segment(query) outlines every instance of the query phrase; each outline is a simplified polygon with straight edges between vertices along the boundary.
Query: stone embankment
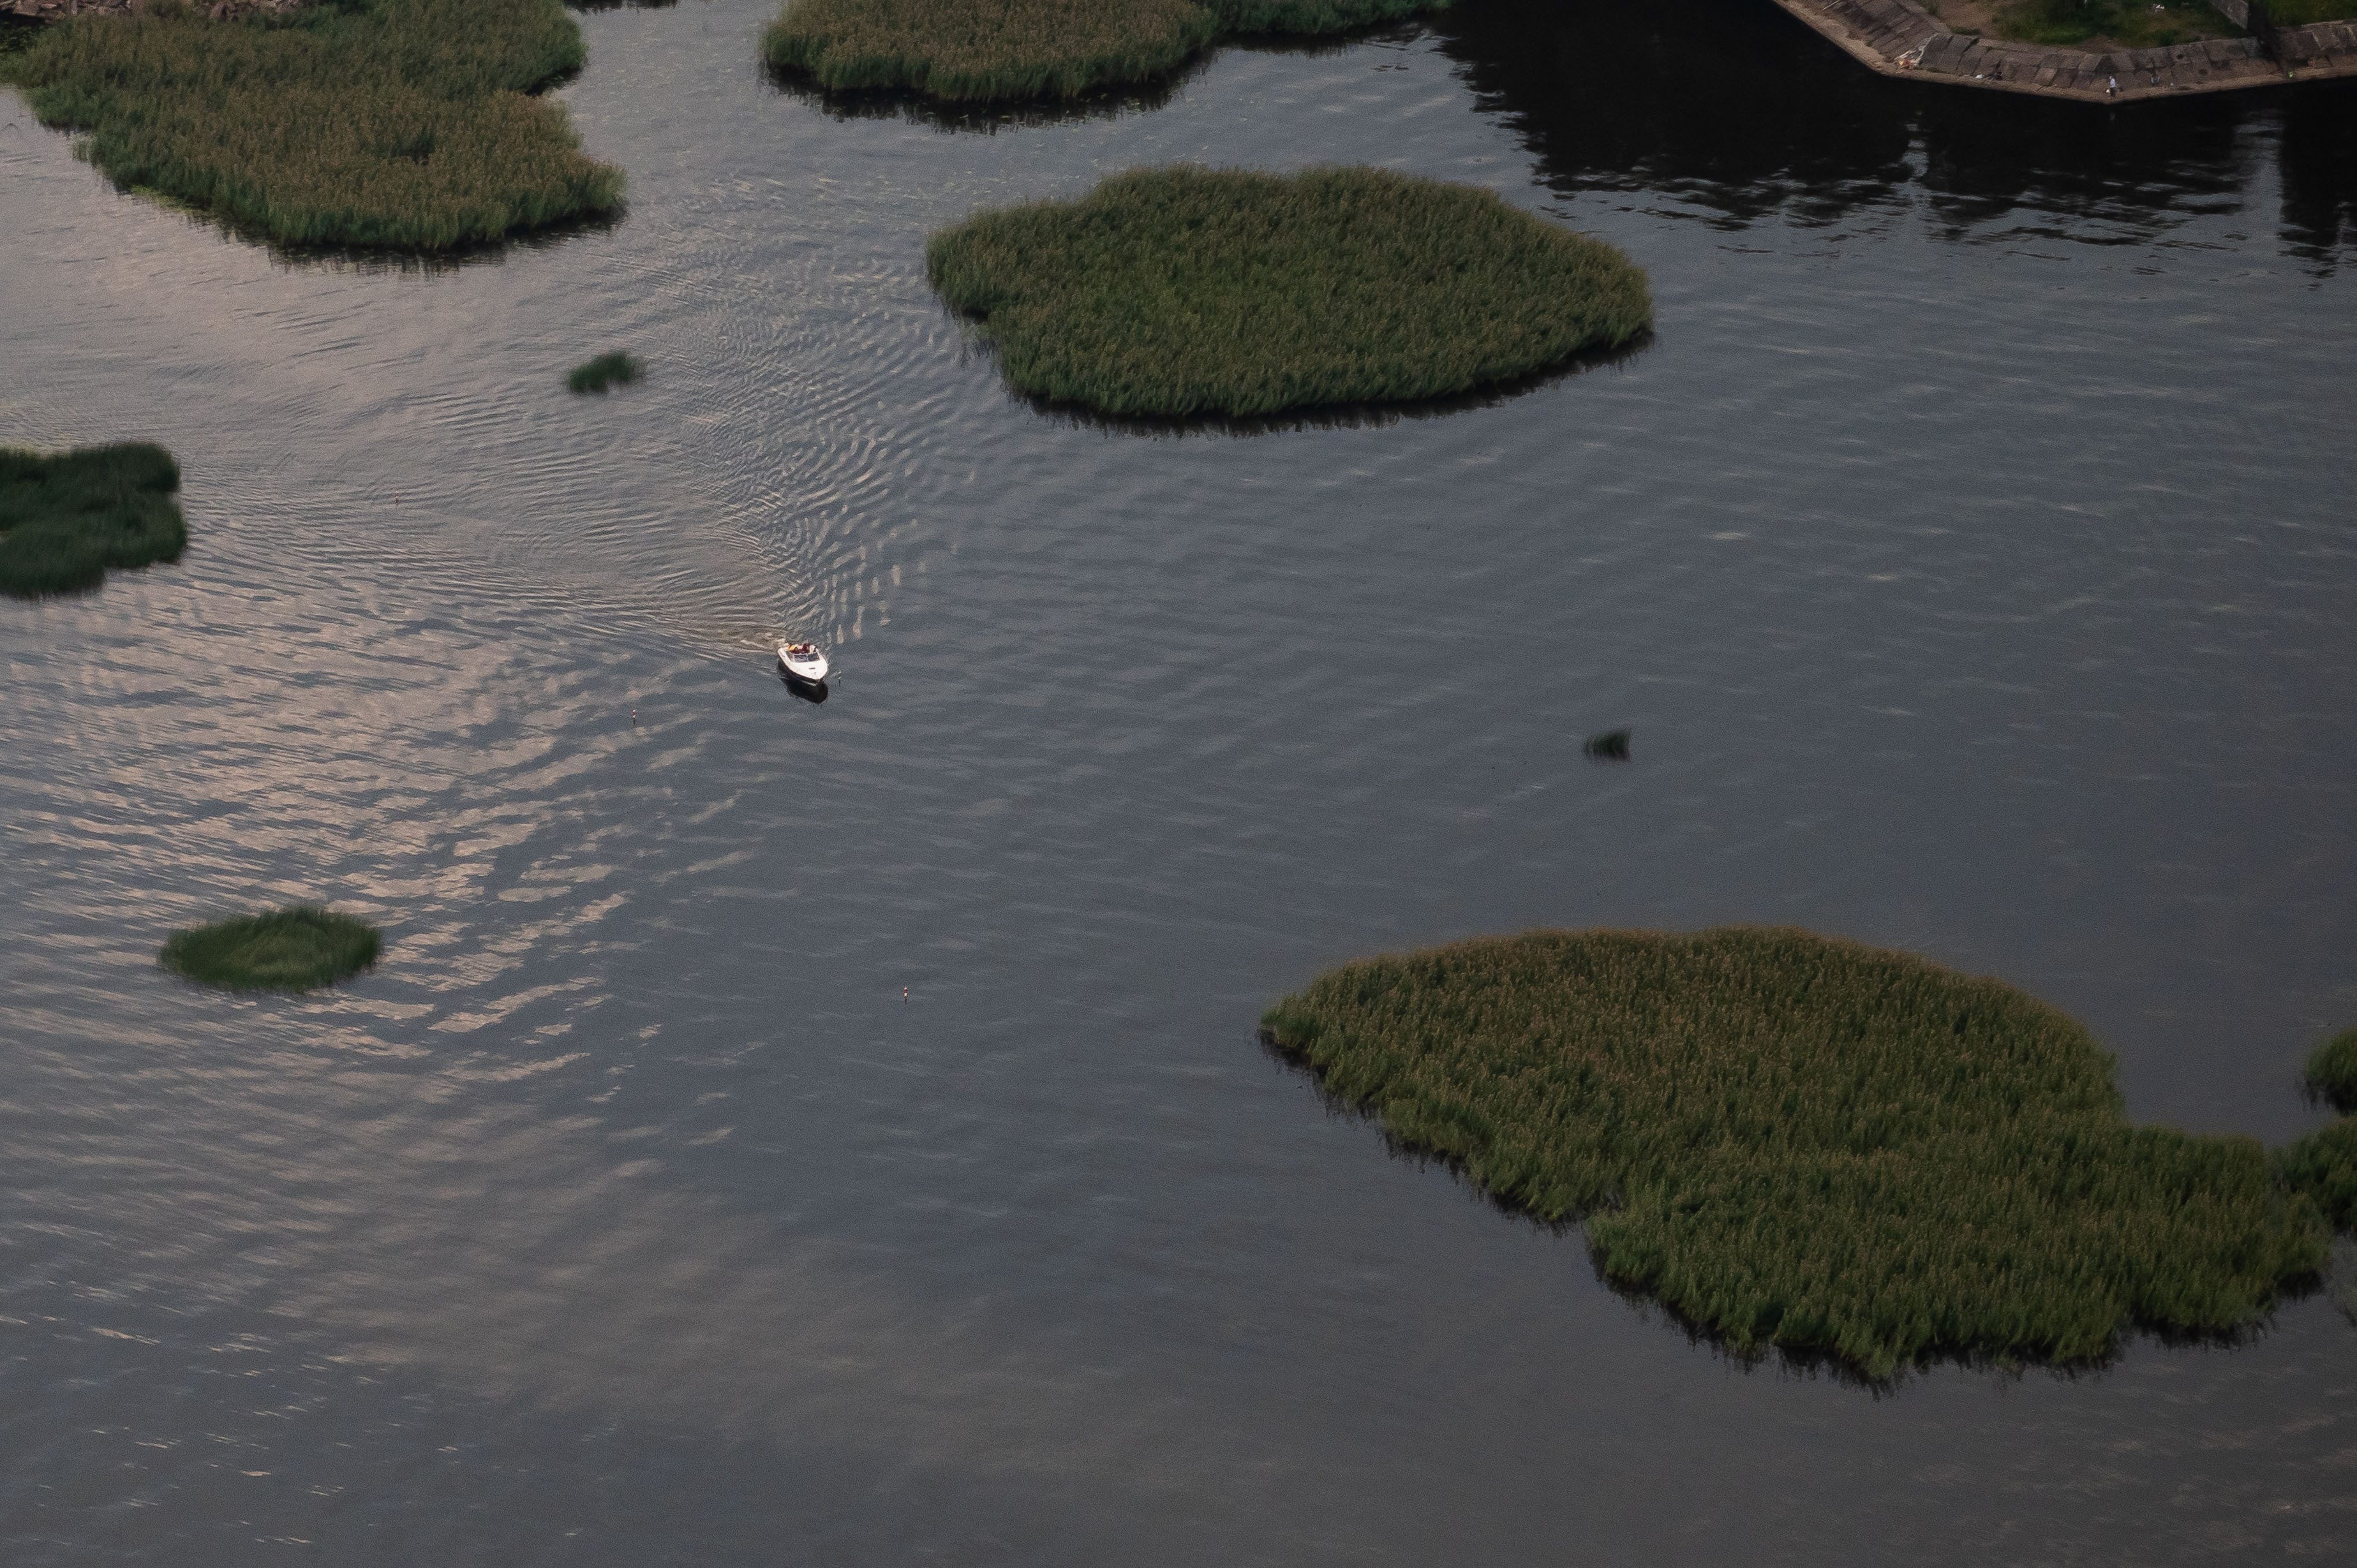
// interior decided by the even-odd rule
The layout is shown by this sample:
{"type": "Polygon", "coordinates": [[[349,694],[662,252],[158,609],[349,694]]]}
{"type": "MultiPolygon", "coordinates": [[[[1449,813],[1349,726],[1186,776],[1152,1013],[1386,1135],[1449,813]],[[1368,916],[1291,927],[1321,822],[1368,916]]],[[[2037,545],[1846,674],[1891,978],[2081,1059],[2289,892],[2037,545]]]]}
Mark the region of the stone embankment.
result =
{"type": "Polygon", "coordinates": [[[2279,84],[2301,80],[2357,75],[2357,23],[2340,21],[2269,31],[2267,36],[2094,53],[1956,34],[1911,0],[1776,0],[1779,5],[1879,73],[1960,85],[2086,101],[2113,102],[2279,84]]]}
{"type": "MultiPolygon", "coordinates": [[[[0,12],[45,21],[73,16],[127,15],[149,9],[153,0],[0,0],[0,12]]],[[[285,12],[304,4],[306,0],[190,0],[189,9],[217,20],[267,12],[285,12]]]]}

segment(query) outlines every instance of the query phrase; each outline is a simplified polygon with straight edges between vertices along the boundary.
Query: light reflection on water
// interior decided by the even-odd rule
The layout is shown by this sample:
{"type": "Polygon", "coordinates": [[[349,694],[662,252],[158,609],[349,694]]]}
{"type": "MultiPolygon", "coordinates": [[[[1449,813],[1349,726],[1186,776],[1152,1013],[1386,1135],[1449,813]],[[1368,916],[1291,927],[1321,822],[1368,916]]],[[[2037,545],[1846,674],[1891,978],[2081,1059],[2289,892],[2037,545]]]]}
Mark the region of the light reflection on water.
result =
{"type": "Polygon", "coordinates": [[[0,131],[0,424],[10,440],[164,439],[187,467],[191,554],[77,602],[6,608],[6,1278],[5,1555],[14,1562],[824,1561],[2126,1560],[2346,1551],[2356,1333],[2321,1295],[2235,1350],[2136,1346],[2079,1379],[1939,1369],[1886,1396],[1727,1363],[1595,1283],[1578,1242],[1495,1214],[1318,1104],[1251,1043],[1261,1007],[1342,956],[1523,925],[1796,920],[2004,976],[2086,1017],[2118,1052],[2133,1113],[2282,1140],[2313,1122],[2291,1079],[2318,1032],[2352,1019],[2349,459],[2344,240],[2346,92],[2061,118],[1867,77],[1768,8],[1705,7],[1695,37],[1639,45],[1611,16],[1483,5],[1343,50],[1226,49],[1154,107],[966,131],[919,114],[837,115],[767,81],[749,50],[766,3],[593,14],[591,70],[566,93],[593,149],[632,171],[620,227],[427,272],[274,257],[108,190],[49,133],[0,131]],[[1481,182],[1621,243],[1653,273],[1661,330],[1630,360],[1437,417],[1156,440],[1035,413],[924,290],[921,235],[980,203],[1080,191],[1108,169],[1172,157],[1283,166],[1361,158],[1481,182]],[[292,1003],[193,992],[151,966],[172,924],[296,897],[330,899],[386,924],[385,962],[346,990],[292,1003]],[[840,671],[823,707],[791,700],[764,651],[788,630],[829,642],[840,671]],[[565,397],[564,370],[608,345],[648,360],[650,381],[609,399],[565,397]],[[1638,760],[1590,768],[1581,737],[1625,724],[1638,760]],[[1560,69],[1600,39],[1632,63],[1603,83],[1560,69]],[[1401,637],[1444,654],[1437,677],[1398,667],[1401,637]]]}

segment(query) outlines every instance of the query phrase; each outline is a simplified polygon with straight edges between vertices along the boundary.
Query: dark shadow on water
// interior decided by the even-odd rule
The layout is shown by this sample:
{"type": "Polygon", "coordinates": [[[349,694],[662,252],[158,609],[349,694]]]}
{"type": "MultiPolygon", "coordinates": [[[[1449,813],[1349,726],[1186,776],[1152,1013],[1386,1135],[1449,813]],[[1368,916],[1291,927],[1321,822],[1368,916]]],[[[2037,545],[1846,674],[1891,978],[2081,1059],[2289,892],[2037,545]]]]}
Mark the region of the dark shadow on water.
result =
{"type": "Polygon", "coordinates": [[[271,240],[257,231],[245,230],[215,214],[174,203],[186,216],[217,229],[226,238],[264,246],[275,261],[293,266],[317,266],[371,274],[444,274],[472,266],[500,263],[515,253],[550,250],[587,235],[607,233],[618,229],[629,215],[626,203],[613,209],[511,234],[503,240],[430,252],[383,247],[291,245],[271,240]]]}
{"type": "Polygon", "coordinates": [[[2104,107],[1879,77],[1765,0],[1654,0],[1642,7],[1524,0],[1460,0],[1428,24],[1483,111],[1503,116],[1538,160],[1540,178],[1562,192],[1610,191],[1689,206],[1703,221],[1735,230],[1764,218],[1816,225],[1929,199],[1934,220],[1948,238],[2012,239],[2025,229],[1985,230],[2023,208],[2038,212],[2026,231],[2067,222],[2077,242],[2148,242],[2192,214],[2241,206],[2271,140],[2284,176],[2284,242],[2305,260],[2330,266],[2351,238],[2357,198],[2357,82],[2335,81],[2104,107]]]}
{"type": "MultiPolygon", "coordinates": [[[[1061,403],[1009,389],[1009,399],[1029,405],[1036,413],[1079,427],[1127,435],[1167,438],[1199,436],[1252,436],[1308,430],[1382,428],[1406,419],[1437,418],[1495,405],[1598,369],[1626,366],[1652,346],[1654,334],[1649,328],[1620,346],[1581,352],[1549,367],[1449,396],[1395,403],[1340,403],[1285,411],[1263,416],[1139,417],[1108,414],[1078,403],[1061,403]]],[[[974,346],[979,352],[992,352],[985,338],[974,346]]]]}
{"type": "MultiPolygon", "coordinates": [[[[1597,1249],[1587,1246],[1588,1262],[1595,1280],[1649,1322],[1656,1318],[1682,1332],[1691,1345],[1749,1374],[1770,1368],[1786,1376],[1807,1380],[1825,1380],[1865,1392],[1877,1401],[1898,1396],[1919,1376],[1941,1368],[1954,1367],[2014,1382],[2034,1369],[2063,1383],[2096,1380],[2121,1363],[2130,1344],[2145,1338],[2169,1348],[2232,1349],[2253,1344],[2268,1333],[2274,1313],[2321,1293],[2328,1283],[2321,1274],[2296,1281],[2281,1292],[2266,1317],[2235,1329],[2203,1332],[2136,1322],[2118,1335],[2109,1351],[2101,1358],[2066,1362],[1965,1351],[1943,1352],[1902,1365],[1888,1377],[1874,1377],[1823,1348],[1769,1346],[1743,1351],[1727,1344],[1717,1331],[1690,1318],[1644,1288],[1608,1276],[1597,1249]]],[[[1254,1036],[1263,1054],[1287,1074],[1305,1079],[1329,1118],[1374,1129],[1390,1157],[1422,1170],[1439,1169],[1482,1208],[1555,1239],[1587,1242],[1579,1219],[1546,1219],[1482,1187],[1470,1176],[1460,1158],[1404,1144],[1383,1124],[1379,1114],[1332,1090],[1317,1066],[1279,1044],[1265,1026],[1254,1036]]],[[[1604,1206],[1608,1212],[1620,1207],[1617,1196],[1604,1206]]],[[[2357,1307],[2348,1307],[2352,1321],[2357,1323],[2357,1307]]]]}
{"type": "Polygon", "coordinates": [[[839,121],[902,120],[948,133],[996,134],[1000,132],[1113,118],[1167,106],[1182,86],[1203,71],[1211,56],[1200,53],[1170,75],[1146,82],[1093,91],[1065,100],[1001,102],[954,102],[900,89],[844,91],[823,88],[803,72],[764,63],[764,70],[773,89],[839,121]]]}
{"type": "Polygon", "coordinates": [[[785,669],[781,663],[778,671],[781,682],[790,693],[803,701],[815,704],[823,704],[831,693],[826,681],[813,682],[785,669]]]}
{"type": "Polygon", "coordinates": [[[2277,162],[2283,191],[2278,233],[2286,249],[2322,275],[2329,275],[2357,242],[2357,81],[2341,81],[2283,90],[2277,162]]]}

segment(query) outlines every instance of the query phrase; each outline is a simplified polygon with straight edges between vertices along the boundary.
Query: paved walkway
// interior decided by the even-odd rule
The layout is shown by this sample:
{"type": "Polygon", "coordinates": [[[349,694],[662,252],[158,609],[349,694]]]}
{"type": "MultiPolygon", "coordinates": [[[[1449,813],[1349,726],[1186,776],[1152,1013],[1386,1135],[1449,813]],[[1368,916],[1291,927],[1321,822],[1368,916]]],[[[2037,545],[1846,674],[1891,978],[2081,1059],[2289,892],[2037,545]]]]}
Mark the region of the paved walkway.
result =
{"type": "Polygon", "coordinates": [[[1778,4],[1877,71],[1951,84],[2104,102],[2279,84],[2291,81],[2357,75],[2357,24],[2341,20],[2278,31],[2279,60],[2266,58],[2257,38],[2245,38],[2099,54],[1954,34],[1911,0],[1776,0],[1778,4]]]}

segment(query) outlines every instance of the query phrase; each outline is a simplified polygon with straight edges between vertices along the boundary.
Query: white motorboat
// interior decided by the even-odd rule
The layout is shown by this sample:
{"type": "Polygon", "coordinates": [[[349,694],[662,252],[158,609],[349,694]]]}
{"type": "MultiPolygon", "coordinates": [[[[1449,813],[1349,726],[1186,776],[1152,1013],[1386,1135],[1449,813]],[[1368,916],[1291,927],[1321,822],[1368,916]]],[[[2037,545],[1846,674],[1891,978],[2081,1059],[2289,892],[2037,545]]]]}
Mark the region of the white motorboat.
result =
{"type": "Polygon", "coordinates": [[[823,650],[814,643],[789,641],[781,644],[779,650],[780,663],[790,675],[814,685],[825,682],[830,666],[823,650]]]}

